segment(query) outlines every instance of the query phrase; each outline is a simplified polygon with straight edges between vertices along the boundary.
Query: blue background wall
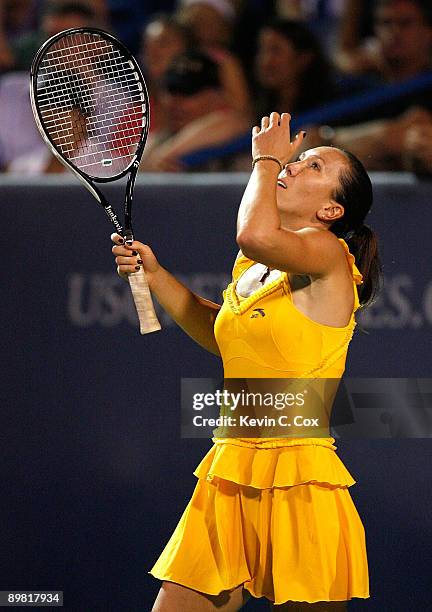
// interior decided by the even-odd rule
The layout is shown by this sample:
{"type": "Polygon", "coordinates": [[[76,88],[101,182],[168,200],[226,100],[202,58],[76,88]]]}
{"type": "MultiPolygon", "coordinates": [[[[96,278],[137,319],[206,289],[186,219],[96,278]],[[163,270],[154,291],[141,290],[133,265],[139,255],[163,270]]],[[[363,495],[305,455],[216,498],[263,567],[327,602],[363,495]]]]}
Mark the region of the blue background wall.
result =
{"type": "MultiPolygon", "coordinates": [[[[222,377],[219,360],[199,347],[160,313],[164,331],[141,337],[127,284],[117,277],[111,251],[111,225],[79,182],[65,176],[18,182],[6,177],[0,184],[2,206],[3,348],[0,433],[2,443],[0,589],[64,589],[66,610],[150,610],[160,583],[147,573],[170,536],[196,483],[192,472],[212,442],[180,439],[180,377],[222,377]]],[[[432,461],[432,445],[428,439],[391,440],[337,440],[339,454],[358,483],[350,490],[366,528],[371,578],[371,600],[351,602],[349,609],[400,612],[427,609],[432,603],[430,575],[432,539],[430,468],[432,461]]],[[[351,346],[347,375],[361,377],[430,377],[432,328],[431,183],[418,183],[410,175],[374,176],[376,203],[369,220],[380,236],[386,282],[380,301],[359,319],[367,333],[357,330],[351,346]]],[[[219,302],[236,254],[235,223],[237,208],[247,179],[246,175],[141,176],[135,192],[135,235],[151,245],[163,265],[200,294],[219,302]]],[[[122,199],[122,186],[110,186],[106,191],[114,204],[122,199]]],[[[264,602],[253,601],[245,609],[266,610],[264,602]]]]}

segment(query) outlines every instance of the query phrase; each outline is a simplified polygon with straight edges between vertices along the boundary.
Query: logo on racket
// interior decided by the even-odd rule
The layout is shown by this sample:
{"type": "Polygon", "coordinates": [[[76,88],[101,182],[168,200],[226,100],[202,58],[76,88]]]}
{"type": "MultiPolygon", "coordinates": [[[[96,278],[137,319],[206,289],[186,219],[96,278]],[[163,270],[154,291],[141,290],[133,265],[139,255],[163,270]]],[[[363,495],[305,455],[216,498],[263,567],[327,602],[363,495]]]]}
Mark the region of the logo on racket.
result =
{"type": "Polygon", "coordinates": [[[109,217],[119,232],[121,235],[123,231],[123,230],[117,216],[112,209],[111,205],[107,205],[109,206],[104,207],[109,217]]]}

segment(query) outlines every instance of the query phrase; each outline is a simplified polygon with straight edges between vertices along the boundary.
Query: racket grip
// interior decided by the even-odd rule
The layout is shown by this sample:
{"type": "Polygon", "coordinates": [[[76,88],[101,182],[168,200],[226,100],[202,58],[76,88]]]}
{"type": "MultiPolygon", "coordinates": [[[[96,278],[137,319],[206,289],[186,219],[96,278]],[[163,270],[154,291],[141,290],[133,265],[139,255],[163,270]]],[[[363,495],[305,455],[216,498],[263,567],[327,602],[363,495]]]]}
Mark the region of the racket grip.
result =
{"type": "Polygon", "coordinates": [[[150,291],[144,270],[141,268],[138,272],[129,274],[128,278],[139,319],[140,325],[140,332],[142,335],[155,331],[160,330],[161,326],[156,315],[150,291]]]}

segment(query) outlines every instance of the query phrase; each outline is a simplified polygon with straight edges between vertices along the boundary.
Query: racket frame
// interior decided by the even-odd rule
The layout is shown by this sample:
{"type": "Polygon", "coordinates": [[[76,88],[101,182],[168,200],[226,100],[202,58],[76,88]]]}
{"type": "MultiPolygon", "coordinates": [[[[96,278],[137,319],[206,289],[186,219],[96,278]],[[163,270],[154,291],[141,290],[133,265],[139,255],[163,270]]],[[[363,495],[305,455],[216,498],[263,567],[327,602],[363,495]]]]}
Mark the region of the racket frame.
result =
{"type": "Polygon", "coordinates": [[[58,160],[76,175],[104,209],[106,214],[120,235],[124,236],[127,242],[133,242],[133,233],[131,221],[132,197],[137,173],[148,135],[150,120],[150,107],[148,90],[139,64],[126,46],[114,36],[103,30],[91,27],[71,28],[56,34],[48,39],[39,49],[33,60],[30,72],[30,100],[37,126],[44,140],[58,160]],[[138,75],[143,89],[144,103],[146,108],[145,119],[145,124],[135,153],[127,167],[119,173],[112,177],[95,177],[82,171],[67,160],[49,136],[42,116],[40,112],[35,94],[37,87],[37,78],[40,65],[48,48],[52,47],[57,41],[68,35],[87,33],[98,35],[120,48],[127,60],[133,64],[133,69],[138,75]],[[94,183],[109,183],[117,180],[129,174],[126,189],[124,207],[124,228],[115,211],[103,194],[94,183]]]}
{"type": "MultiPolygon", "coordinates": [[[[74,173],[101,206],[112,223],[115,227],[118,234],[124,237],[126,243],[131,244],[134,239],[131,220],[131,215],[134,185],[147,138],[150,124],[150,105],[148,91],[145,80],[139,65],[134,57],[126,46],[114,36],[101,29],[89,27],[67,29],[51,37],[40,47],[33,60],[30,72],[30,97],[33,113],[38,129],[49,148],[58,160],[68,169],[74,173]],[[37,88],[37,78],[40,65],[48,48],[67,35],[92,33],[97,35],[118,47],[137,74],[142,87],[145,109],[145,121],[137,148],[128,166],[117,174],[111,177],[95,177],[82,171],[67,160],[49,136],[35,95],[37,88]],[[106,198],[95,183],[106,184],[122,178],[129,174],[125,190],[124,211],[124,228],[115,211],[106,198]]],[[[139,272],[128,274],[129,283],[131,287],[138,313],[141,333],[144,334],[162,329],[155,313],[144,270],[140,268],[139,272]]]]}

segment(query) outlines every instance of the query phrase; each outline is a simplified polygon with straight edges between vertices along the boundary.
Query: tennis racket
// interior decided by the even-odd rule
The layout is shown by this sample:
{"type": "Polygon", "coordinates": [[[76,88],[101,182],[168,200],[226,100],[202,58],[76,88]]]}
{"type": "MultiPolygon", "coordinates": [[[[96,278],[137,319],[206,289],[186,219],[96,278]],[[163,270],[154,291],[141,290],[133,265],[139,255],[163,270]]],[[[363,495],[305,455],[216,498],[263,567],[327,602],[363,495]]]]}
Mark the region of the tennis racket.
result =
{"type": "MultiPolygon", "coordinates": [[[[132,200],[136,176],[148,134],[150,109],[147,88],[141,71],[135,59],[124,45],[113,36],[97,28],[75,28],[58,33],[43,44],[33,60],[30,78],[30,93],[32,109],[38,129],[53,154],[80,179],[101,206],[119,234],[130,244],[134,240],[131,219],[132,200]],[[97,185],[118,180],[128,175],[125,191],[123,227],[118,216],[97,185]]],[[[161,329],[154,308],[144,269],[129,274],[128,277],[140,323],[140,332],[144,334],[161,329]]]]}

